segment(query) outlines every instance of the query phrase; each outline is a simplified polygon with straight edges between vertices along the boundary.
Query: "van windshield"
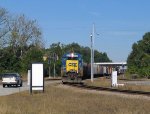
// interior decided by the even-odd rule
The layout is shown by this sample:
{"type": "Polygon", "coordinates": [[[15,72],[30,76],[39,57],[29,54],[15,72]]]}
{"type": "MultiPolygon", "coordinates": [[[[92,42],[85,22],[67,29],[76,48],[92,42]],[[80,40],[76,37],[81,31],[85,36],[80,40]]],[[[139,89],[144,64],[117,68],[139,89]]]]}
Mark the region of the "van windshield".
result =
{"type": "Polygon", "coordinates": [[[3,77],[17,77],[17,74],[4,74],[3,77]]]}

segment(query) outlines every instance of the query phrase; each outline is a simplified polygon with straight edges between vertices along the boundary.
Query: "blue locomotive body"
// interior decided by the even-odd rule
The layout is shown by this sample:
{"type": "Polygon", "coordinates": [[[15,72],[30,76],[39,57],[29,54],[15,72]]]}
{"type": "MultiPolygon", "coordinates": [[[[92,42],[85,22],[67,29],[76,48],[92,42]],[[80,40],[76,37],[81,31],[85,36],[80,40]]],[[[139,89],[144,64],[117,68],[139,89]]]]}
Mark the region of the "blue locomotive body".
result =
{"type": "Polygon", "coordinates": [[[63,83],[68,82],[81,83],[83,75],[83,63],[82,56],[78,53],[67,53],[62,56],[61,72],[62,81],[63,83]]]}

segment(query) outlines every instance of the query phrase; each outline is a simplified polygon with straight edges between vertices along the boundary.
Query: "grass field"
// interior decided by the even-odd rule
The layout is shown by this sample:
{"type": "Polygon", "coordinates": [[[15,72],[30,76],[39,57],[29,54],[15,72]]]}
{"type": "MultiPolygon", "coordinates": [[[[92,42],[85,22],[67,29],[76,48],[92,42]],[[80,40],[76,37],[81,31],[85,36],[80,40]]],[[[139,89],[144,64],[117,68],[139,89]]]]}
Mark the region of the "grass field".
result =
{"type": "MultiPolygon", "coordinates": [[[[103,78],[99,78],[95,79],[93,83],[92,84],[91,80],[86,80],[85,83],[87,85],[101,87],[111,87],[111,79],[107,79],[102,77],[103,78]]],[[[125,84],[124,86],[113,87],[115,88],[125,90],[133,90],[150,92],[150,86],[148,85],[137,85],[131,84],[133,85],[129,84],[125,84]]],[[[118,80],[118,83],[122,83],[126,82],[126,80],[118,80]]]]}
{"type": "Polygon", "coordinates": [[[61,87],[57,87],[56,85],[50,85],[45,87],[45,93],[41,93],[35,92],[31,95],[29,95],[28,91],[16,94],[0,97],[0,114],[146,114],[150,113],[150,107],[149,109],[150,104],[150,100],[125,98],[123,97],[119,97],[111,95],[103,95],[96,93],[75,91],[74,89],[70,89],[61,87]]]}

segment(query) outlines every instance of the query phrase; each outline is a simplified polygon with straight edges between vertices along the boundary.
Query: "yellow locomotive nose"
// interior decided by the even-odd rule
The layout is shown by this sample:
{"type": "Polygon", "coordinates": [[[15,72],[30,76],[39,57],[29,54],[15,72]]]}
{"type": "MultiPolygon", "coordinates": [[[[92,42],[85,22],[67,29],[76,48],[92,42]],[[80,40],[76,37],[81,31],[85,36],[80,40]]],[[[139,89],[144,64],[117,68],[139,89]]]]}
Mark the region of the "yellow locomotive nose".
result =
{"type": "Polygon", "coordinates": [[[78,73],[78,60],[67,60],[66,63],[66,71],[69,72],[74,72],[78,73]]]}

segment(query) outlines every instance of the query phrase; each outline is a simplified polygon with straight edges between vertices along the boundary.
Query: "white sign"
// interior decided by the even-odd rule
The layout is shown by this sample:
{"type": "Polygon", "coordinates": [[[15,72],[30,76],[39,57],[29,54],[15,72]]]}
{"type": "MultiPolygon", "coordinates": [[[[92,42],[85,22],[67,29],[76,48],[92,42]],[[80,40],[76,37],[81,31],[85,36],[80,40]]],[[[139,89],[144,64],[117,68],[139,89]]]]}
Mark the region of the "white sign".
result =
{"type": "Polygon", "coordinates": [[[43,72],[44,74],[43,69],[44,71],[43,67],[43,63],[32,63],[31,76],[31,81],[30,86],[31,84],[30,88],[31,86],[31,93],[32,91],[33,90],[43,90],[44,92],[44,76],[43,72]]]}
{"type": "Polygon", "coordinates": [[[117,86],[117,71],[112,71],[112,86],[117,86]]]}

